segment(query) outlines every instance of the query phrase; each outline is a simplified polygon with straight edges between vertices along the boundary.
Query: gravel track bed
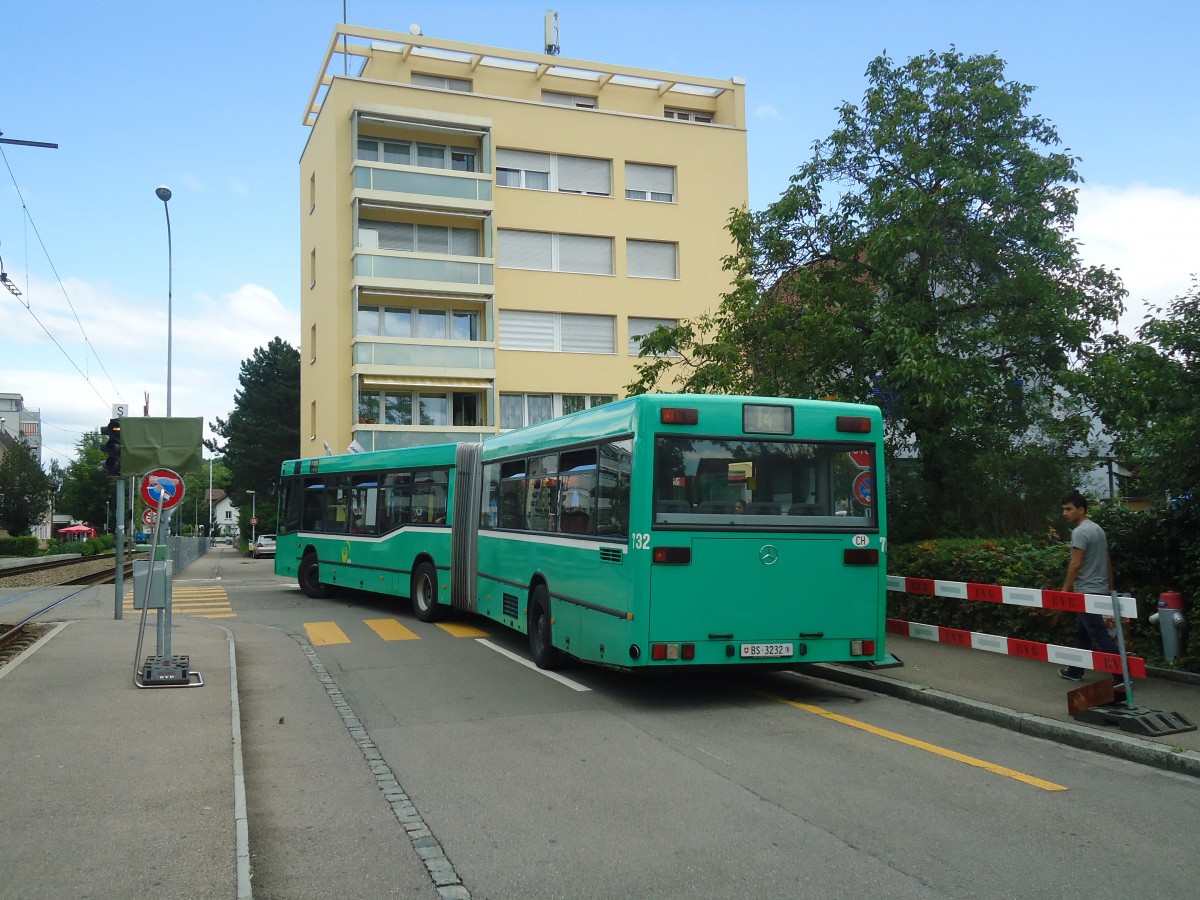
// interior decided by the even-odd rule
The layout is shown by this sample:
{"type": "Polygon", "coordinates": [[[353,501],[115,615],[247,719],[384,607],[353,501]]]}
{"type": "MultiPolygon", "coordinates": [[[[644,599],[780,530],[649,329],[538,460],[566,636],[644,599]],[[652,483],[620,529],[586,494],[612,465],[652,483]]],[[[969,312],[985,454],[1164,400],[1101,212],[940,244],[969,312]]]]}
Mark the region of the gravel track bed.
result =
{"type": "Polygon", "coordinates": [[[64,581],[114,568],[114,559],[110,557],[83,559],[78,563],[41,572],[35,572],[7,576],[0,569],[0,588],[40,587],[58,584],[64,581]]]}

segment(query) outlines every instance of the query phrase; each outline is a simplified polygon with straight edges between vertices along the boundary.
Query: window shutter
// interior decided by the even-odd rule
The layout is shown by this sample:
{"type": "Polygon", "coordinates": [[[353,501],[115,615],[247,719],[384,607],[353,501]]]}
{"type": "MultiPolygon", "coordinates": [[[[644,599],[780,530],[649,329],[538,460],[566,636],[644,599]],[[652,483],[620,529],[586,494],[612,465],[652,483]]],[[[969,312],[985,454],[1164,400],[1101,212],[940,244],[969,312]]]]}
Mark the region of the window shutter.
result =
{"type": "Polygon", "coordinates": [[[561,351],[565,352],[590,353],[613,353],[615,344],[615,321],[613,317],[605,316],[568,314],[560,314],[561,351]]]}
{"type": "Polygon", "coordinates": [[[674,319],[651,318],[629,317],[628,322],[628,355],[637,356],[641,349],[641,339],[659,326],[673,327],[677,325],[678,321],[674,319]]]}
{"type": "Polygon", "coordinates": [[[549,154],[499,148],[496,152],[496,165],[499,167],[548,173],[551,167],[549,154]]]}
{"type": "Polygon", "coordinates": [[[603,195],[611,195],[611,168],[608,160],[559,155],[558,160],[558,190],[564,191],[603,195]]]}
{"type": "Polygon", "coordinates": [[[559,262],[558,271],[565,272],[589,274],[613,274],[612,253],[612,239],[579,235],[559,235],[559,262]]]}
{"type": "Polygon", "coordinates": [[[647,196],[655,193],[670,195],[673,199],[675,192],[675,171],[673,167],[631,163],[626,163],[626,189],[646,192],[647,196]]]}
{"type": "Polygon", "coordinates": [[[627,240],[627,274],[632,277],[671,279],[677,279],[677,245],[673,243],[635,240],[627,240]]]}
{"type": "Polygon", "coordinates": [[[550,271],[552,267],[553,235],[546,233],[514,230],[510,229],[499,229],[497,233],[496,254],[498,265],[506,268],[533,269],[550,271]]]}
{"type": "Polygon", "coordinates": [[[501,310],[499,320],[499,347],[503,350],[522,350],[555,351],[554,322],[554,314],[511,310],[501,310]]]}

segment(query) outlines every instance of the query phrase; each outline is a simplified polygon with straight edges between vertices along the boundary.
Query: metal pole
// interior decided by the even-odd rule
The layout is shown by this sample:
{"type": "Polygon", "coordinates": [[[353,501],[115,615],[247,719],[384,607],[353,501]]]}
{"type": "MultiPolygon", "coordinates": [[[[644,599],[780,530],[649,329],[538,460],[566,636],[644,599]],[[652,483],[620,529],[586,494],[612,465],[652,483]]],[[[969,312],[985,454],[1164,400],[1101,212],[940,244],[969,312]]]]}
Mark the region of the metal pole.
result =
{"type": "Polygon", "coordinates": [[[116,523],[115,548],[115,563],[116,567],[114,601],[114,619],[123,619],[123,603],[124,583],[123,576],[124,554],[124,492],[125,482],[124,478],[118,478],[116,485],[116,507],[118,512],[116,523]]]}
{"type": "Polygon", "coordinates": [[[156,189],[156,195],[164,204],[164,210],[166,217],[168,244],[168,324],[167,355],[166,412],[167,417],[172,417],[172,318],[173,262],[172,241],[168,202],[172,196],[171,190],[165,186],[161,186],[156,189]]]}

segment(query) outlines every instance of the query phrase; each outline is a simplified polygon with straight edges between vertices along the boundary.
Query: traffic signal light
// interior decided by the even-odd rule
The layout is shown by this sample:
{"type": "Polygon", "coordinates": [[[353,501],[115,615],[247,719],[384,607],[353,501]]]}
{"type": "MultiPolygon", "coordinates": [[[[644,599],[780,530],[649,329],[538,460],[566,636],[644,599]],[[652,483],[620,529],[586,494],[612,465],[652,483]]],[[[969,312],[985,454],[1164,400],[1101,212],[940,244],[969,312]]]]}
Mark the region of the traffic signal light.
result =
{"type": "Polygon", "coordinates": [[[107,426],[103,426],[100,431],[109,438],[102,448],[108,456],[103,464],[105,472],[109,475],[117,477],[121,476],[121,422],[119,418],[112,418],[107,426]]]}

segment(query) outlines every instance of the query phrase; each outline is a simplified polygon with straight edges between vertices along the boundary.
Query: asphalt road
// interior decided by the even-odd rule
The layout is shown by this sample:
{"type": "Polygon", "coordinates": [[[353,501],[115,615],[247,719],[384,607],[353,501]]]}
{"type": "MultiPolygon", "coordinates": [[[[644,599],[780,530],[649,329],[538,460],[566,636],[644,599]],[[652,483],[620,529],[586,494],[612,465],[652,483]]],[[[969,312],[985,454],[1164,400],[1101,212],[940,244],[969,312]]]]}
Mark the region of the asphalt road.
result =
{"type": "Polygon", "coordinates": [[[472,898],[778,897],[893,897],[1192,896],[1195,891],[1195,835],[1200,833],[1200,781],[1074,749],[823,680],[809,673],[638,676],[575,665],[555,680],[511,658],[527,658],[524,639],[484,620],[468,621],[488,637],[460,636],[414,619],[405,601],[361,595],[315,602],[272,573],[270,561],[231,560],[222,579],[236,617],[224,622],[238,637],[247,750],[246,777],[257,896],[438,896],[407,835],[372,783],[373,775],[303,651],[303,642],[334,633],[313,623],[335,623],[348,642],[315,646],[313,651],[472,898]],[[286,670],[255,655],[282,632],[292,635],[286,670]],[[278,729],[264,725],[284,702],[288,718],[278,729]]]}

